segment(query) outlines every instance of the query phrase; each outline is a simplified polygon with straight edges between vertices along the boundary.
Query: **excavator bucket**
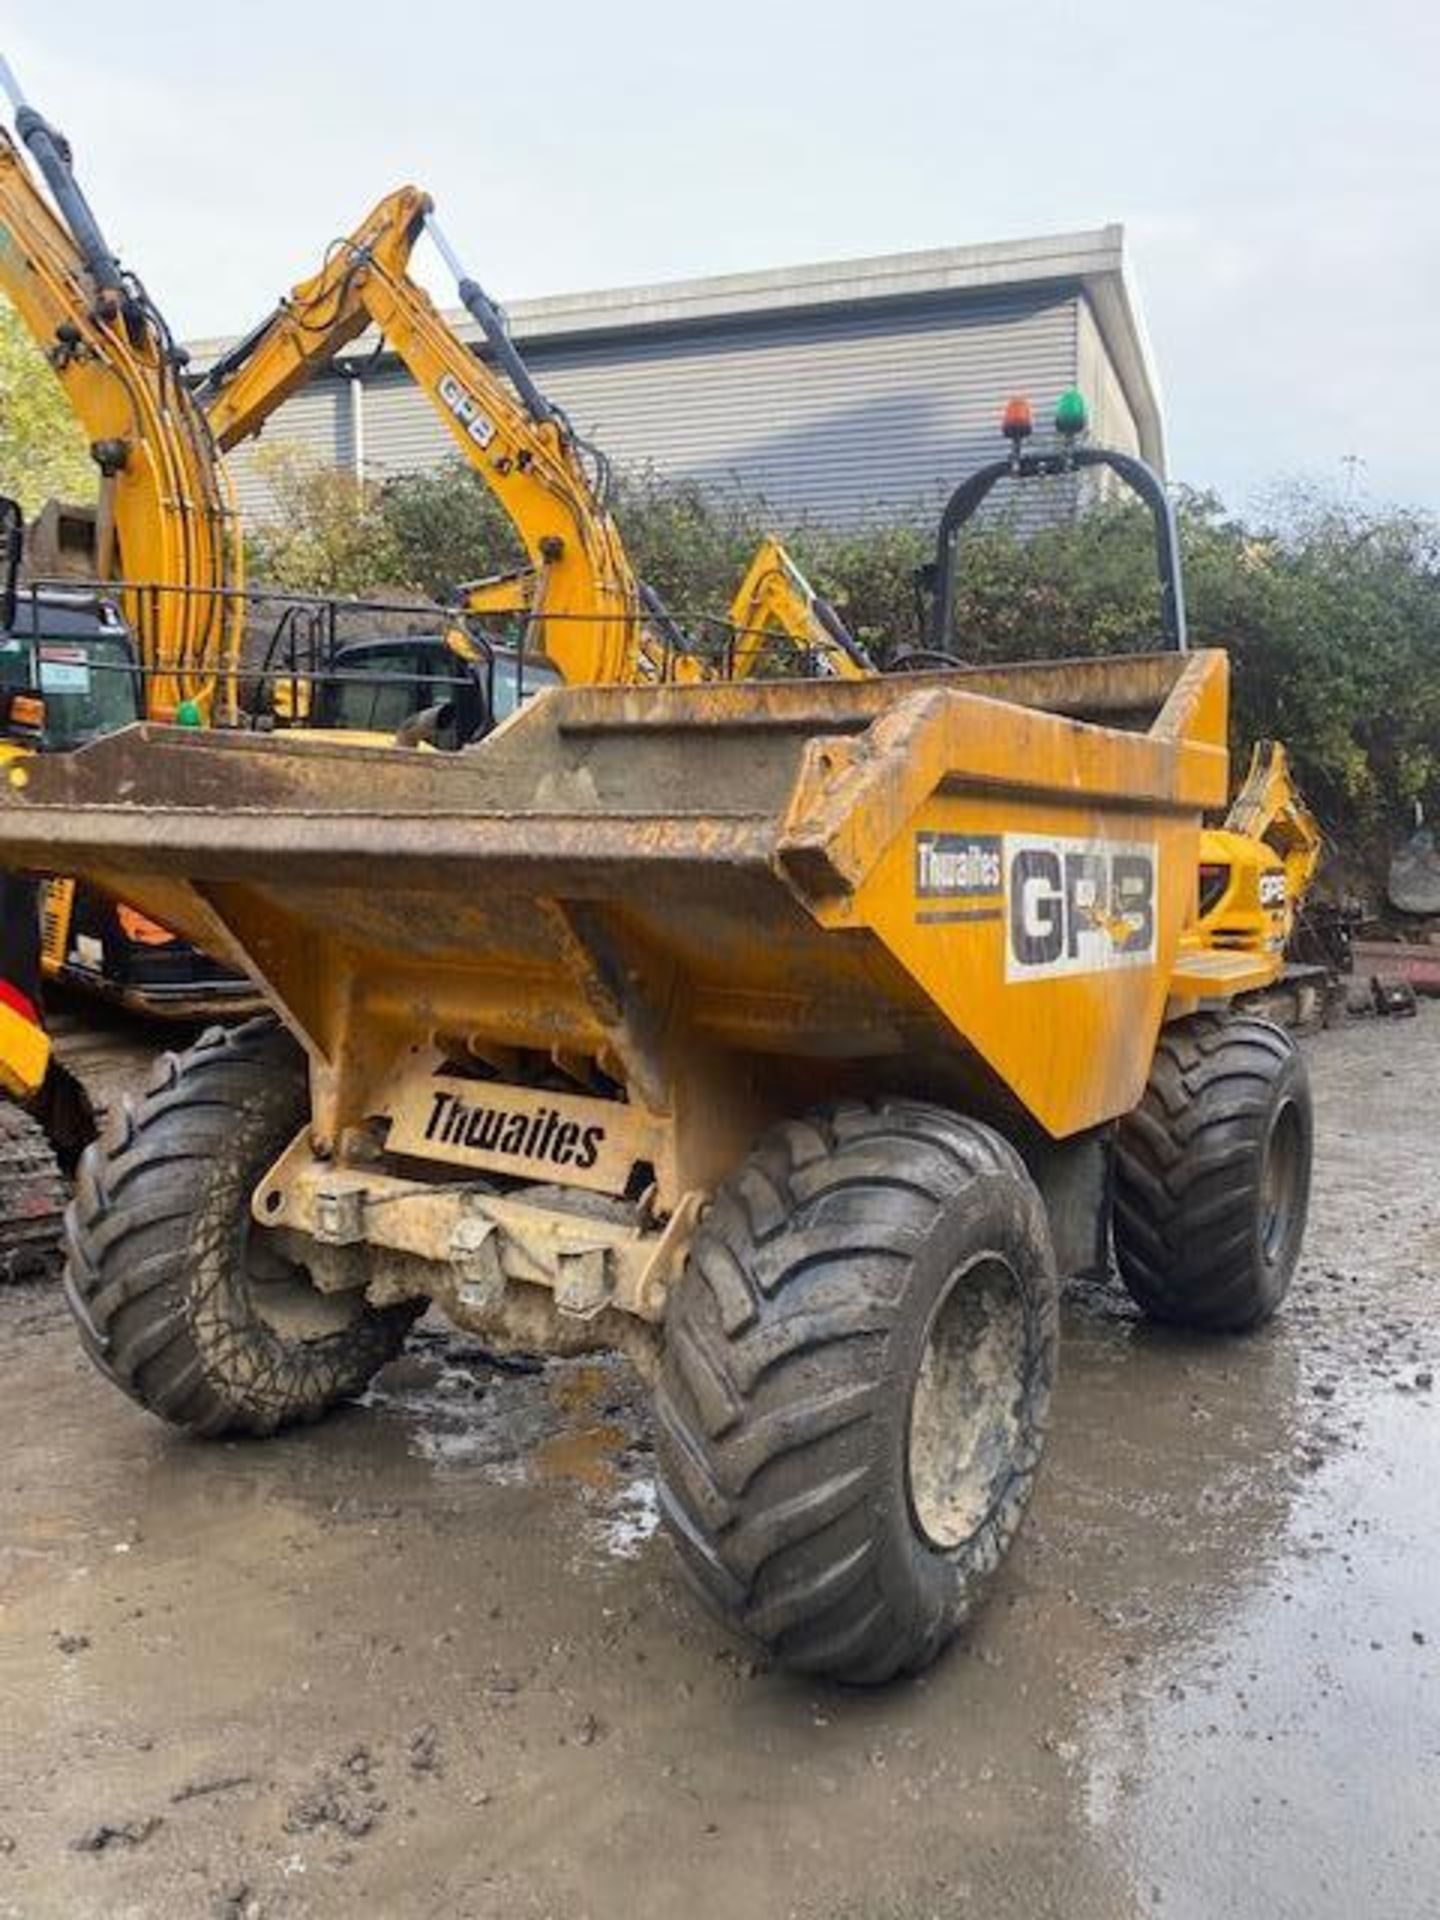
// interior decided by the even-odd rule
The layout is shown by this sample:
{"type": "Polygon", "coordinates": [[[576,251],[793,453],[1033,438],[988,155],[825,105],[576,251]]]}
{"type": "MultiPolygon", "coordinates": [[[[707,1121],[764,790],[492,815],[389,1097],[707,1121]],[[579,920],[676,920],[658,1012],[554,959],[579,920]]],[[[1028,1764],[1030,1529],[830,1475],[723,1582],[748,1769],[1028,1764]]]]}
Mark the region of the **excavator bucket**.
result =
{"type": "Polygon", "coordinates": [[[1185,956],[1202,811],[1225,801],[1225,656],[1174,653],[864,680],[551,690],[477,747],[455,755],[342,746],[316,739],[142,727],[18,769],[0,807],[0,859],[76,872],[249,970],[310,1052],[317,1127],[326,1136],[381,1109],[408,1056],[456,1038],[483,1055],[528,1048],[620,1063],[631,1098],[662,1114],[681,1106],[676,1062],[760,1059],[821,1062],[959,1053],[1057,1136],[1124,1113],[1138,1099],[1178,968],[1190,995],[1231,990],[1223,954],[1208,981],[1185,956]]]}

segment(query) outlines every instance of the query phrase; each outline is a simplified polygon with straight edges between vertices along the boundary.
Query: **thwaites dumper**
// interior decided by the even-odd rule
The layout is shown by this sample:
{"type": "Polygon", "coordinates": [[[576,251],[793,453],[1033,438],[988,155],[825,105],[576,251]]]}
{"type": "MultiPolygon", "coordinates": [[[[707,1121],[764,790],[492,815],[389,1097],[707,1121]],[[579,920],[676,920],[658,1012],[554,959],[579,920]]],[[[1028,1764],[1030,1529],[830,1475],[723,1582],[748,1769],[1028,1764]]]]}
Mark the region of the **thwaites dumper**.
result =
{"type": "Polygon", "coordinates": [[[1294,1269],[1308,1194],[1311,1114],[1299,1057],[1277,1028],[1224,1010],[1254,960],[1202,949],[1193,932],[1200,816],[1226,799],[1226,657],[1173,653],[877,679],[552,690],[466,754],[441,756],[145,726],[15,770],[0,812],[0,855],[74,870],[251,970],[281,1017],[216,1035],[160,1066],[143,1101],[85,1158],[72,1217],[68,1290],[90,1354],[134,1398],[185,1429],[264,1433],[351,1394],[396,1350],[425,1299],[489,1340],[560,1353],[619,1347],[654,1379],[664,1509],[682,1559],[719,1613],[794,1667],[866,1681],[924,1665],[957,1627],[1016,1530],[1039,1464],[1056,1358],[1058,1276],[1104,1264],[1108,1239],[1137,1298],[1168,1318],[1239,1329],[1273,1311],[1294,1269]]]}

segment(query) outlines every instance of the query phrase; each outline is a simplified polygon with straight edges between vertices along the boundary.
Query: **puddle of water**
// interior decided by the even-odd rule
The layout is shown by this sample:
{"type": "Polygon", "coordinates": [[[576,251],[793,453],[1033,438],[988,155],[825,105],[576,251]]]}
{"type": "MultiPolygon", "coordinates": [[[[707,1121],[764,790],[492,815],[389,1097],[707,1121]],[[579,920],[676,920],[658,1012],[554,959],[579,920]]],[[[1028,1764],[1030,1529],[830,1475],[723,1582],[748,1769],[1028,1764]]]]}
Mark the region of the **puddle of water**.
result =
{"type": "Polygon", "coordinates": [[[396,1378],[382,1374],[360,1402],[401,1426],[408,1451],[429,1464],[454,1470],[483,1469],[495,1474],[522,1471],[525,1457],[545,1436],[554,1421],[551,1403],[541,1376],[478,1378],[467,1370],[442,1365],[435,1370],[410,1367],[396,1378]]]}
{"type": "Polygon", "coordinates": [[[1283,1545],[1258,1584],[1217,1593],[1209,1628],[1153,1659],[1129,1703],[1109,1702],[1094,1718],[1086,1736],[1089,1822],[1133,1861],[1135,1881],[1163,1889],[1165,1913],[1178,1920],[1244,1913],[1255,1888],[1267,1888],[1266,1909],[1277,1920],[1310,1920],[1314,1914],[1428,1912],[1425,1904],[1376,1905],[1376,1875],[1414,1895],[1429,1882],[1440,1834],[1440,1684],[1430,1649],[1440,1635],[1434,1591],[1418,1542],[1440,1525],[1440,1503],[1414,1408],[1381,1409],[1362,1452],[1345,1456],[1317,1478],[1295,1506],[1283,1545]]]}
{"type": "Polygon", "coordinates": [[[560,1430],[540,1443],[532,1457],[534,1469],[544,1478],[570,1480],[595,1491],[609,1491],[615,1489],[618,1480],[617,1457],[625,1445],[628,1437],[624,1429],[614,1422],[560,1430]]]}
{"type": "Polygon", "coordinates": [[[584,1498],[584,1536],[602,1556],[632,1559],[655,1532],[659,1516],[654,1484],[637,1473],[632,1452],[644,1431],[643,1401],[622,1362],[606,1359],[556,1363],[532,1373],[495,1369],[477,1352],[451,1350],[441,1336],[384,1372],[360,1402],[401,1434],[410,1457],[447,1473],[479,1472],[490,1484],[514,1486],[536,1480],[568,1484],[584,1498]]]}

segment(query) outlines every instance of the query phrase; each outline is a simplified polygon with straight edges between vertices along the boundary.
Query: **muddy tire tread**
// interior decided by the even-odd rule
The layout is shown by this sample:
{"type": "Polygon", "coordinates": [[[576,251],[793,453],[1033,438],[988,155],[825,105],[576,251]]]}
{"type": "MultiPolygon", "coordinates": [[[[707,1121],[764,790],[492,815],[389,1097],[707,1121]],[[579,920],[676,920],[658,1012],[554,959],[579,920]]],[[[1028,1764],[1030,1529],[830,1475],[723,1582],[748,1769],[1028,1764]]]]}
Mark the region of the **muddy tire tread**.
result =
{"type": "MultiPolygon", "coordinates": [[[[885,1389],[888,1345],[913,1257],[958,1189],[994,1180],[1033,1194],[1022,1163],[1007,1141],[986,1127],[919,1102],[893,1101],[846,1104],[773,1128],[707,1211],[667,1313],[665,1358],[656,1402],[662,1511],[688,1577],[710,1608],[789,1668],[868,1683],[926,1666],[957,1621],[898,1617],[866,1514],[877,1493],[869,1427],[885,1389]]],[[[1008,1545],[1038,1460],[1038,1444],[994,1508],[973,1555],[975,1583],[987,1576],[1008,1545]]]]}
{"type": "MultiPolygon", "coordinates": [[[[1207,1330],[1244,1332],[1273,1314],[1290,1276],[1275,1291],[1257,1291],[1252,1250],[1260,1163],[1257,1147],[1278,1077],[1300,1058],[1286,1031],[1252,1014],[1198,1014],[1163,1029],[1142,1104],[1120,1124],[1115,1148],[1114,1239],[1117,1267],[1131,1297],[1155,1320],[1207,1330]]],[[[1310,1108],[1302,1072],[1300,1081],[1307,1118],[1310,1108]]]]}
{"type": "Polygon", "coordinates": [[[233,1144],[271,1135],[281,1145],[303,1120],[304,1085],[294,1044],[272,1020],[261,1018],[236,1027],[209,1030],[186,1052],[157,1059],[141,1097],[126,1099],[82,1159],[66,1224],[65,1293],[90,1358],[124,1393],[172,1424],[198,1434],[267,1434],[288,1423],[316,1419],[337,1401],[359,1391],[402,1344],[416,1307],[366,1308],[344,1332],[305,1342],[283,1341],[245,1312],[228,1279],[226,1239],[236,1232],[235,1204],[228,1213],[203,1201],[216,1164],[233,1144]]]}

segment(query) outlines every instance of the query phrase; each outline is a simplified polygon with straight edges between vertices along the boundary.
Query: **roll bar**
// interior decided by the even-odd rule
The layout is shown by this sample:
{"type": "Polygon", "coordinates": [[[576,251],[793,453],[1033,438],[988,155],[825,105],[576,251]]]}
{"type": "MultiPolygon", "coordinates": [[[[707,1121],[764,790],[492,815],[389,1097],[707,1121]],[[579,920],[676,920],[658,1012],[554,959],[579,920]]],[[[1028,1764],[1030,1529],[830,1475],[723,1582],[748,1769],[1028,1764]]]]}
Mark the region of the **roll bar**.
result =
{"type": "Polygon", "coordinates": [[[941,517],[935,560],[926,571],[925,584],[933,595],[928,644],[937,651],[953,655],[951,632],[954,605],[956,549],[960,530],[974,517],[984,500],[1001,480],[1052,477],[1080,469],[1103,467],[1115,473],[1151,510],[1161,591],[1161,620],[1166,643],[1180,653],[1187,650],[1187,626],[1177,524],[1172,503],[1159,475],[1141,458],[1098,445],[1019,453],[999,458],[974,472],[953,491],[941,517]]]}

